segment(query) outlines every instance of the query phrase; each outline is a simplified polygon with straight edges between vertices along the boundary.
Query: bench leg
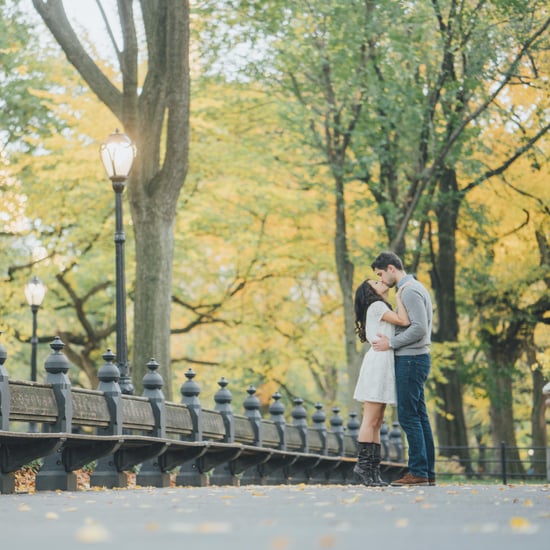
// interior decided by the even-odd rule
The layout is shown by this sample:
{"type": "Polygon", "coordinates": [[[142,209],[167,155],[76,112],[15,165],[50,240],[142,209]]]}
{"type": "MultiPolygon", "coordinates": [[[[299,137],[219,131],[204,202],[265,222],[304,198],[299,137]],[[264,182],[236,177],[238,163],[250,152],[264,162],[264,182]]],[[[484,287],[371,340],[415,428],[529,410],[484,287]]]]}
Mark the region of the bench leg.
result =
{"type": "Polygon", "coordinates": [[[162,471],[158,463],[158,459],[153,459],[143,463],[136,477],[136,481],[137,485],[145,487],[151,487],[164,488],[170,486],[170,475],[166,472],[162,471]]]}
{"type": "Polygon", "coordinates": [[[229,463],[225,463],[220,465],[213,469],[209,480],[209,484],[219,486],[239,486],[239,478],[231,472],[231,468],[229,463]]]}
{"type": "Polygon", "coordinates": [[[117,470],[115,464],[113,455],[109,455],[99,459],[94,470],[90,476],[90,486],[94,487],[117,488],[126,488],[128,485],[128,479],[126,474],[117,470]]]}
{"type": "Polygon", "coordinates": [[[15,472],[10,472],[6,473],[0,472],[0,494],[11,494],[15,493],[15,472]]]}
{"type": "Polygon", "coordinates": [[[204,473],[200,472],[198,468],[195,460],[184,463],[181,467],[176,477],[176,486],[185,486],[204,487],[208,486],[208,476],[204,473]]]}
{"type": "Polygon", "coordinates": [[[75,473],[66,471],[62,461],[62,453],[58,450],[57,452],[44,458],[43,464],[36,475],[35,486],[36,491],[53,491],[57,490],[70,491],[77,491],[77,478],[75,473]]]}

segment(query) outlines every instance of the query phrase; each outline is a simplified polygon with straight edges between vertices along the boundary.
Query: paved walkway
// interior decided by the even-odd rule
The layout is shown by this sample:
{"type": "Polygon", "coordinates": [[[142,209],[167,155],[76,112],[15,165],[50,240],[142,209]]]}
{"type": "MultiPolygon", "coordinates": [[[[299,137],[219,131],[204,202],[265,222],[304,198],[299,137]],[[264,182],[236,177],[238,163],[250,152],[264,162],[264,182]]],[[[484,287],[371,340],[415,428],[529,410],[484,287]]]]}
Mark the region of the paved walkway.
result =
{"type": "Polygon", "coordinates": [[[32,550],[95,547],[140,550],[200,550],[204,549],[243,550],[388,549],[411,550],[420,549],[501,550],[510,548],[550,550],[550,485],[511,486],[485,485],[443,485],[431,487],[373,489],[356,486],[263,486],[113,490],[7,495],[0,495],[1,549],[32,550]]]}

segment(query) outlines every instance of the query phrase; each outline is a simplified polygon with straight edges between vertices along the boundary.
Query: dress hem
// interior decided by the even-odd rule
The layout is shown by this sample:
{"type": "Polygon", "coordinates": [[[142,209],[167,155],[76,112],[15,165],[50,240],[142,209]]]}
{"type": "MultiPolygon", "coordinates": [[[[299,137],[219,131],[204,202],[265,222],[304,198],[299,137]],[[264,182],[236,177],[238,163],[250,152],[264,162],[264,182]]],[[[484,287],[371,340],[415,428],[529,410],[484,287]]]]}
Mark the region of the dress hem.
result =
{"type": "Polygon", "coordinates": [[[396,405],[398,401],[388,401],[377,399],[361,399],[354,397],[354,400],[363,403],[368,402],[372,403],[376,403],[390,405],[396,405]]]}

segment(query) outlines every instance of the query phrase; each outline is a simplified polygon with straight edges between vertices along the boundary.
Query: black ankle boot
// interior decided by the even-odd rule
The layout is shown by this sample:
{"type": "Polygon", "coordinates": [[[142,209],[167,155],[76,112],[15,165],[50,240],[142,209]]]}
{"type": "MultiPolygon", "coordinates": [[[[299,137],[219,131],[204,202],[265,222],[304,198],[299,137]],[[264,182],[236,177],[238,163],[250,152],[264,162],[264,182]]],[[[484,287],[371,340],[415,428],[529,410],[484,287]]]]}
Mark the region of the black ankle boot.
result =
{"type": "Polygon", "coordinates": [[[368,443],[358,442],[357,462],[353,469],[353,471],[359,478],[364,485],[368,486],[372,486],[374,482],[373,476],[373,472],[371,463],[373,450],[372,449],[374,443],[368,443]]]}
{"type": "Polygon", "coordinates": [[[381,478],[380,472],[381,450],[381,445],[373,442],[373,448],[371,460],[372,476],[373,486],[385,486],[389,485],[381,478]]]}

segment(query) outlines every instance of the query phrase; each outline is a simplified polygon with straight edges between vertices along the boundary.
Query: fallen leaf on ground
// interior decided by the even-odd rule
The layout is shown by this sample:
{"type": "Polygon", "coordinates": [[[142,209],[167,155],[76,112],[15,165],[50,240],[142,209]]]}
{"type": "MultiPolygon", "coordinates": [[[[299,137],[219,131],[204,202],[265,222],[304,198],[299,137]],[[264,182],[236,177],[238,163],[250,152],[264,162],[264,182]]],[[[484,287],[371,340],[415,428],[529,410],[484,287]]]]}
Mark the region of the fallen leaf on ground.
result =
{"type": "Polygon", "coordinates": [[[409,520],[406,518],[401,518],[396,521],[395,526],[397,528],[404,528],[408,527],[409,523],[409,520]]]}
{"type": "Polygon", "coordinates": [[[110,539],[109,533],[105,527],[89,517],[85,521],[85,525],[76,531],[76,538],[78,542],[85,543],[92,543],[105,542],[110,539]]]}
{"type": "Polygon", "coordinates": [[[334,548],[336,544],[336,539],[334,536],[330,535],[325,535],[319,540],[319,544],[320,548],[334,548]]]}
{"type": "Polygon", "coordinates": [[[272,550],[286,550],[290,545],[290,540],[286,537],[277,537],[272,540],[270,545],[272,550]]]}
{"type": "Polygon", "coordinates": [[[516,516],[511,518],[509,522],[510,526],[515,533],[526,534],[530,534],[535,533],[538,529],[538,527],[530,522],[527,518],[516,516]]]}
{"type": "Polygon", "coordinates": [[[226,522],[204,522],[199,524],[189,523],[180,523],[174,524],[168,528],[171,532],[182,533],[190,533],[213,534],[227,533],[231,532],[231,524],[226,522]]]}

